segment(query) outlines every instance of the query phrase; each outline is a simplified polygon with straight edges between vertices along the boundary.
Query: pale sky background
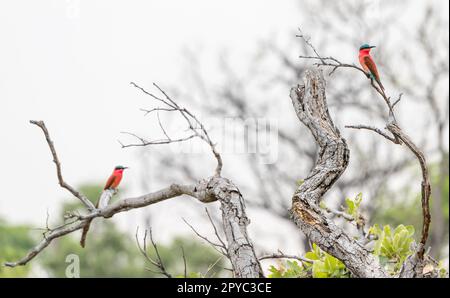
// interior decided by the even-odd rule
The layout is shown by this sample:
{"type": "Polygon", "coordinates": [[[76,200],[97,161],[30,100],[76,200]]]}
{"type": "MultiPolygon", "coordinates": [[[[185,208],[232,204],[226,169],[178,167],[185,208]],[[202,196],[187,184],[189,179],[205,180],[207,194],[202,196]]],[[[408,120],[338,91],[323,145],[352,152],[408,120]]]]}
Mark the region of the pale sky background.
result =
{"type": "MultiPolygon", "coordinates": [[[[47,210],[56,221],[61,202],[70,198],[70,194],[58,186],[55,169],[47,144],[39,128],[28,123],[29,119],[44,120],[50,132],[61,162],[65,180],[74,186],[87,182],[104,183],[116,163],[131,166],[122,183],[128,189],[124,195],[131,196],[157,190],[160,186],[145,190],[140,189],[139,162],[134,149],[122,149],[118,143],[121,131],[147,132],[147,128],[157,128],[138,110],[149,103],[149,99],[130,86],[129,81],[135,81],[150,89],[152,81],[168,87],[178,84],[182,86],[184,78],[180,69],[184,61],[183,48],[203,48],[202,63],[216,60],[218,52],[225,47],[232,48],[238,60],[246,61],[253,54],[256,41],[267,37],[270,33],[297,28],[298,9],[294,1],[214,1],[202,0],[186,1],[178,0],[138,1],[48,1],[1,1],[0,6],[0,35],[3,40],[0,50],[0,132],[1,148],[0,163],[4,170],[0,172],[0,216],[13,223],[30,223],[38,228],[44,226],[47,210]]],[[[157,239],[168,240],[180,232],[192,233],[180,217],[184,216],[194,223],[199,216],[204,217],[204,206],[200,203],[189,215],[173,212],[183,197],[155,205],[163,222],[152,222],[157,239]]],[[[114,217],[133,234],[140,221],[141,210],[114,217]]],[[[257,227],[259,217],[262,223],[267,219],[249,211],[253,226],[257,227]]],[[[267,237],[277,237],[277,232],[267,230],[267,237]]],[[[164,146],[152,150],[167,150],[164,146]]],[[[149,169],[155,173],[164,169],[149,169]]],[[[209,226],[199,230],[209,231],[209,226]]]]}
{"type": "MultiPolygon", "coordinates": [[[[229,0],[225,1],[196,0],[108,1],[44,0],[40,1],[1,1],[0,6],[0,36],[2,40],[0,50],[0,166],[0,216],[13,223],[30,223],[36,226],[44,226],[47,209],[52,214],[57,214],[61,201],[70,197],[67,191],[58,186],[55,169],[49,150],[41,131],[29,123],[30,119],[45,121],[57,149],[66,181],[74,186],[87,182],[104,182],[116,164],[131,166],[124,179],[129,197],[158,189],[141,190],[140,168],[135,149],[122,149],[117,141],[121,131],[146,132],[156,127],[138,111],[151,100],[128,85],[132,80],[150,89],[152,81],[169,88],[175,85],[182,89],[184,79],[181,67],[184,62],[182,51],[186,48],[202,48],[202,54],[198,59],[207,64],[217,58],[217,54],[224,48],[232,49],[236,70],[253,55],[257,41],[268,37],[275,32],[291,31],[302,25],[296,1],[229,0]]],[[[171,231],[182,225],[185,232],[189,231],[173,208],[182,197],[149,207],[160,210],[160,216],[170,219],[174,216],[173,227],[158,225],[166,237],[172,237],[171,231]]],[[[140,210],[118,216],[125,227],[133,231],[140,217],[132,216],[140,210]]],[[[251,227],[267,222],[264,216],[250,210],[251,227]]],[[[277,237],[276,229],[281,227],[275,226],[266,229],[269,237],[277,237]]],[[[188,217],[192,219],[203,206],[199,204],[188,217]]],[[[409,17],[413,18],[419,11],[410,8],[409,17]]],[[[211,73],[210,81],[218,74],[211,73]]],[[[152,150],[166,150],[163,146],[152,150]]],[[[164,169],[149,169],[157,172],[164,169]]],[[[226,166],[236,166],[229,162],[226,166]]]]}
{"type": "MultiPolygon", "coordinates": [[[[46,209],[67,195],[66,191],[59,188],[48,148],[39,129],[27,123],[31,119],[44,120],[50,131],[62,163],[65,179],[73,185],[93,180],[103,183],[115,164],[126,164],[133,168],[136,162],[132,150],[122,150],[117,141],[122,130],[136,131],[139,126],[150,124],[139,111],[150,100],[129,86],[129,81],[135,81],[150,88],[152,82],[158,82],[164,87],[183,81],[179,69],[182,58],[182,47],[200,45],[213,51],[235,44],[236,52],[244,55],[254,48],[254,40],[262,38],[270,31],[287,29],[295,23],[294,1],[267,1],[264,5],[259,1],[232,1],[216,2],[204,0],[186,1],[105,1],[55,1],[2,1],[0,9],[0,35],[4,39],[0,51],[0,96],[2,104],[0,115],[1,159],[2,164],[0,214],[10,220],[40,222],[46,209]],[[24,207],[17,212],[20,203],[24,207]],[[254,14],[250,19],[249,12],[254,14]]],[[[127,173],[127,183],[134,183],[136,173],[131,170],[127,173]]]]}

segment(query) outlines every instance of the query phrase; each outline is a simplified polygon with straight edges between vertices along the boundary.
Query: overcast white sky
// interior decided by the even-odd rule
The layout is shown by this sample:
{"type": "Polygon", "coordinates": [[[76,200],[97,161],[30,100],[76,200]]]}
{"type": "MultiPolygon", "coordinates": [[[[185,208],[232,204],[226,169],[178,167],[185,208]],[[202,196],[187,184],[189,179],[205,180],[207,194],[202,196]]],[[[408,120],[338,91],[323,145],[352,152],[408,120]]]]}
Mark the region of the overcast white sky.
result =
{"type": "MultiPolygon", "coordinates": [[[[0,215],[12,221],[41,223],[46,211],[68,195],[58,187],[50,154],[41,132],[27,122],[31,119],[45,120],[60,156],[66,180],[74,185],[89,181],[103,182],[117,163],[136,167],[133,150],[122,150],[117,142],[121,130],[133,130],[148,124],[138,111],[148,100],[128,85],[132,80],[148,86],[155,81],[165,86],[181,81],[182,48],[200,46],[211,52],[233,45],[234,50],[244,58],[254,47],[255,40],[263,38],[270,32],[295,28],[297,12],[293,1],[215,1],[201,0],[187,1],[179,0],[127,1],[69,1],[48,0],[44,1],[2,1],[0,5],[0,35],[3,41],[0,50],[0,130],[1,148],[0,163],[3,169],[0,173],[0,215]]],[[[137,170],[127,173],[128,188],[136,180],[137,170]]]]}
{"type": "MultiPolygon", "coordinates": [[[[184,62],[182,51],[186,48],[201,48],[203,53],[198,59],[207,64],[217,58],[217,53],[224,48],[232,48],[236,69],[254,54],[256,42],[274,33],[291,31],[301,25],[297,1],[241,0],[216,1],[204,0],[172,0],[130,1],[92,0],[88,1],[62,0],[22,1],[0,1],[0,4],[0,159],[0,217],[15,223],[30,223],[42,227],[48,209],[51,214],[56,213],[62,200],[71,196],[58,186],[54,167],[48,147],[40,130],[27,122],[31,119],[46,121],[61,161],[65,180],[75,186],[87,182],[103,183],[116,164],[131,166],[124,179],[127,186],[127,195],[141,195],[139,164],[134,149],[122,149],[116,140],[120,138],[120,131],[148,131],[153,127],[138,111],[150,100],[129,86],[129,82],[134,81],[149,87],[152,82],[159,82],[162,86],[171,87],[176,83],[182,86],[184,78],[181,69],[184,62]]],[[[173,202],[164,202],[157,208],[169,216],[173,202]]],[[[125,215],[121,218],[126,221],[130,228],[135,227],[136,217],[125,215]]],[[[253,222],[264,222],[262,215],[249,211],[253,222]]],[[[413,10],[407,15],[412,19],[419,11],[413,10]]],[[[209,80],[213,80],[216,74],[212,73],[209,80]]],[[[275,231],[270,237],[278,237],[275,231]]],[[[183,224],[178,217],[176,223],[183,224]]]]}

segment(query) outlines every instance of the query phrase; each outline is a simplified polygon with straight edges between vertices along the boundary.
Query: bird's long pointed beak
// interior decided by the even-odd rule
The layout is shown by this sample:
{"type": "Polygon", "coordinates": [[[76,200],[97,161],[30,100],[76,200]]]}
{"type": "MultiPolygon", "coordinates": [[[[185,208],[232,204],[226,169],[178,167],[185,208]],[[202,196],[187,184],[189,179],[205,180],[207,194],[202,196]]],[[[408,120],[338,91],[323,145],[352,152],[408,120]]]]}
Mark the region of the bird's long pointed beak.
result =
{"type": "Polygon", "coordinates": [[[129,169],[129,167],[124,167],[124,169],[129,169]]]}
{"type": "Polygon", "coordinates": [[[377,46],[371,46],[368,48],[375,48],[377,46]]]}

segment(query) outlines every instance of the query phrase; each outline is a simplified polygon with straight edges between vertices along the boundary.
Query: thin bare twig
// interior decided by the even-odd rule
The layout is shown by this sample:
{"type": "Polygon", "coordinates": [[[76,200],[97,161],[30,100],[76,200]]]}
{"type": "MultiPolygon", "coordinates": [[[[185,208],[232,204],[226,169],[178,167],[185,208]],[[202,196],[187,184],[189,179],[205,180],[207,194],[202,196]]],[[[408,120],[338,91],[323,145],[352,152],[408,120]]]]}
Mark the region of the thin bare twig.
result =
{"type": "Polygon", "coordinates": [[[161,257],[159,253],[157,245],[153,238],[152,232],[151,228],[149,228],[148,233],[149,234],[151,243],[155,251],[155,252],[157,259],[155,260],[149,256],[148,252],[147,251],[147,229],[145,232],[143,240],[143,247],[141,247],[138,237],[139,227],[137,227],[135,236],[138,248],[139,249],[141,253],[146,259],[148,261],[158,269],[160,271],[153,271],[149,268],[148,270],[155,273],[161,274],[169,278],[173,276],[169,273],[168,273],[165,267],[161,257]]]}
{"type": "Polygon", "coordinates": [[[262,256],[258,258],[259,260],[272,259],[295,259],[299,261],[308,263],[312,264],[314,261],[307,258],[302,257],[295,255],[287,255],[281,252],[279,252],[279,254],[274,253],[272,254],[262,256]]]}
{"type": "Polygon", "coordinates": [[[121,144],[122,148],[133,147],[145,146],[154,145],[161,145],[175,143],[179,142],[183,142],[194,138],[197,135],[190,135],[182,138],[174,139],[161,139],[150,141],[145,140],[144,138],[140,137],[135,134],[128,132],[122,132],[120,133],[130,135],[138,139],[141,142],[138,144],[124,144],[119,141],[120,145],[121,144]]]}
{"type": "Polygon", "coordinates": [[[370,130],[382,136],[388,140],[396,144],[400,144],[400,141],[397,139],[388,135],[388,134],[384,132],[380,129],[372,126],[366,125],[346,125],[345,128],[362,129],[370,130]]]}
{"type": "Polygon", "coordinates": [[[218,252],[223,255],[228,257],[227,248],[221,244],[215,243],[210,240],[206,237],[202,235],[190,224],[183,218],[182,218],[184,222],[188,225],[197,236],[202,239],[208,243],[218,252]]]}
{"type": "Polygon", "coordinates": [[[223,164],[220,153],[217,151],[216,146],[211,139],[202,122],[191,112],[187,109],[180,106],[172,99],[168,95],[162,88],[155,83],[152,85],[165,97],[163,98],[159,97],[141,87],[132,81],[130,84],[168,107],[163,108],[159,107],[148,110],[142,109],[146,115],[154,111],[171,112],[179,112],[181,116],[185,119],[188,125],[188,129],[193,133],[187,137],[176,139],[171,139],[162,124],[158,113],[158,122],[161,129],[166,137],[166,139],[152,141],[148,141],[132,133],[125,133],[135,137],[141,142],[137,144],[131,144],[125,145],[119,142],[123,148],[127,147],[152,145],[167,144],[186,141],[196,137],[199,138],[208,144],[217,162],[217,165],[215,171],[215,176],[220,176],[221,171],[223,164]]]}
{"type": "Polygon", "coordinates": [[[345,212],[337,210],[332,209],[328,207],[325,207],[325,211],[329,213],[333,214],[338,217],[343,218],[347,221],[350,222],[354,222],[355,220],[354,218],[345,212]]]}
{"type": "Polygon", "coordinates": [[[94,210],[95,206],[90,202],[90,200],[74,188],[64,181],[62,174],[61,165],[56,152],[53,142],[50,137],[49,133],[44,122],[42,121],[30,120],[30,123],[40,127],[44,134],[48,145],[50,149],[53,158],[53,162],[55,163],[59,185],[63,188],[67,189],[70,193],[79,199],[86,207],[90,211],[94,210]]]}
{"type": "MultiPolygon", "coordinates": [[[[220,256],[214,263],[208,266],[207,271],[202,275],[205,277],[207,277],[207,275],[212,269],[213,268],[215,267],[224,256],[220,256]]],[[[230,271],[232,271],[231,269],[230,271]]]]}
{"type": "Polygon", "coordinates": [[[180,246],[182,253],[183,260],[184,266],[184,277],[187,278],[187,266],[185,254],[183,246],[180,246]]]}
{"type": "Polygon", "coordinates": [[[218,230],[211,217],[207,208],[205,206],[205,210],[207,215],[210,222],[213,227],[215,234],[217,238],[220,242],[224,248],[226,248],[226,244],[225,243],[220,236],[218,232],[218,230]]]}

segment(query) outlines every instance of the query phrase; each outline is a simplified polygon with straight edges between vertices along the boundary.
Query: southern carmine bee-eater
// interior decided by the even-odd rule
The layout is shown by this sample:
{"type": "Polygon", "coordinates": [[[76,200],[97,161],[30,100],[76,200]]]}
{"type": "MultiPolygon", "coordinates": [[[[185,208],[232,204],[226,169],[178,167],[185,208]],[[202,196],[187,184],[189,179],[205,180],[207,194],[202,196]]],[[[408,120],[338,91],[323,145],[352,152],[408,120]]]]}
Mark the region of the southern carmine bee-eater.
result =
{"type": "Polygon", "coordinates": [[[359,61],[362,67],[366,73],[367,77],[375,80],[383,91],[384,91],[384,87],[381,82],[377,68],[377,67],[373,59],[370,54],[370,50],[376,46],[371,46],[368,44],[362,44],[359,50],[359,61]]]}
{"type": "MultiPolygon", "coordinates": [[[[123,171],[128,167],[120,166],[116,166],[113,171],[113,172],[107,181],[104,187],[104,190],[96,204],[96,208],[102,209],[106,207],[112,195],[106,192],[111,191],[116,192],[117,189],[122,179],[123,171]]],[[[92,219],[90,219],[83,228],[80,244],[83,247],[85,247],[85,243],[88,230],[89,230],[92,219]]]]}

